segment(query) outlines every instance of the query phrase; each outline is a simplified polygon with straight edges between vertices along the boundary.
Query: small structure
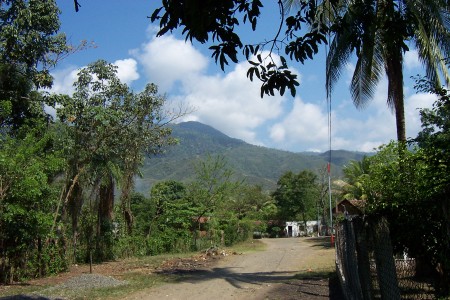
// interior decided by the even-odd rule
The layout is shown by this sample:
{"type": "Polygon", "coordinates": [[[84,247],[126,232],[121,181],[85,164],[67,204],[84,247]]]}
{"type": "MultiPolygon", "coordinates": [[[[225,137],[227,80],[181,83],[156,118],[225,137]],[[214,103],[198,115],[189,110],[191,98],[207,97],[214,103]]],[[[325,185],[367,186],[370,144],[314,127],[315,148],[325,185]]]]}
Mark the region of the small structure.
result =
{"type": "Polygon", "coordinates": [[[355,199],[349,200],[345,199],[341,201],[340,201],[337,205],[333,210],[333,214],[337,215],[342,214],[343,214],[350,217],[355,216],[359,216],[364,215],[364,210],[366,202],[363,200],[359,200],[355,199]]]}
{"type": "Polygon", "coordinates": [[[314,232],[318,232],[321,224],[321,222],[316,220],[311,220],[313,221],[306,221],[306,235],[309,236],[313,235],[314,232]]]}
{"type": "Polygon", "coordinates": [[[298,237],[300,232],[299,225],[299,223],[295,221],[290,221],[292,222],[286,222],[285,231],[286,238],[287,237],[298,237]]]}

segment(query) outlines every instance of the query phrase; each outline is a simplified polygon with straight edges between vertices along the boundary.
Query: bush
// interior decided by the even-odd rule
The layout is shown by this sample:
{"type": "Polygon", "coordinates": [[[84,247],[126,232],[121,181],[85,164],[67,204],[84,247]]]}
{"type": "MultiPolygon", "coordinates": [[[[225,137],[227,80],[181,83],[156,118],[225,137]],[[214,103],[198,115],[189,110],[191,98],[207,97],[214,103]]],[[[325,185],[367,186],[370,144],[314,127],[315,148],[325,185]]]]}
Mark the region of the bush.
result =
{"type": "Polygon", "coordinates": [[[271,228],[270,231],[270,237],[275,238],[273,237],[278,238],[281,231],[281,228],[277,226],[275,226],[271,228]]]}

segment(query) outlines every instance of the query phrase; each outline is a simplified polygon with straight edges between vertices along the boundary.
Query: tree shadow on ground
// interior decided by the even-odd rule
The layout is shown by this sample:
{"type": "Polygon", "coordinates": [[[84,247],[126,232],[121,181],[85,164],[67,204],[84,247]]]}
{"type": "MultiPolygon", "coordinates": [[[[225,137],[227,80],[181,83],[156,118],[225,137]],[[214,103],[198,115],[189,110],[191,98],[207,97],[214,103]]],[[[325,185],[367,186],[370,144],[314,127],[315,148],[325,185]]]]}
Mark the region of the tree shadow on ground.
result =
{"type": "MultiPolygon", "coordinates": [[[[334,273],[325,273],[305,278],[298,278],[296,272],[262,272],[250,273],[240,272],[239,268],[212,268],[205,270],[195,270],[173,269],[169,272],[176,277],[172,277],[175,282],[186,282],[194,284],[203,281],[221,279],[226,281],[235,288],[240,289],[248,289],[248,286],[257,288],[263,286],[272,287],[266,290],[270,298],[283,299],[332,299],[336,300],[343,299],[340,290],[339,282],[334,273]]],[[[168,272],[161,271],[164,275],[168,272]]]]}
{"type": "Polygon", "coordinates": [[[305,238],[304,241],[311,245],[313,247],[317,247],[327,249],[334,248],[334,243],[331,242],[331,237],[329,236],[324,236],[322,237],[313,237],[305,238]]]}

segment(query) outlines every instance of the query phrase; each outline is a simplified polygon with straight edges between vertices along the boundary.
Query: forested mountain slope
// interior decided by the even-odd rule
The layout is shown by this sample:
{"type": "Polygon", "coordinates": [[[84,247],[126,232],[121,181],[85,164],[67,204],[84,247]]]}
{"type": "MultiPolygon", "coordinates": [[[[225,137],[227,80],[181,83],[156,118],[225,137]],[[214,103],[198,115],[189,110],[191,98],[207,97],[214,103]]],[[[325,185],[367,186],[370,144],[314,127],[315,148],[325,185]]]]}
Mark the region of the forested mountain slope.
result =
{"type": "MultiPolygon", "coordinates": [[[[209,126],[198,122],[186,122],[172,125],[173,131],[172,136],[179,140],[178,144],[169,148],[164,154],[146,160],[142,169],[143,177],[136,181],[136,191],[147,194],[153,183],[163,180],[171,179],[183,182],[189,182],[194,176],[194,161],[205,158],[209,155],[222,155],[226,158],[228,165],[234,172],[236,179],[243,179],[250,184],[258,184],[267,189],[274,189],[279,178],[286,171],[298,172],[307,169],[314,171],[326,168],[330,152],[320,153],[305,152],[301,153],[296,153],[252,145],[238,139],[232,138],[209,126]]],[[[339,177],[342,173],[342,168],[349,160],[359,160],[363,157],[364,153],[339,150],[332,152],[332,177],[339,177]]]]}

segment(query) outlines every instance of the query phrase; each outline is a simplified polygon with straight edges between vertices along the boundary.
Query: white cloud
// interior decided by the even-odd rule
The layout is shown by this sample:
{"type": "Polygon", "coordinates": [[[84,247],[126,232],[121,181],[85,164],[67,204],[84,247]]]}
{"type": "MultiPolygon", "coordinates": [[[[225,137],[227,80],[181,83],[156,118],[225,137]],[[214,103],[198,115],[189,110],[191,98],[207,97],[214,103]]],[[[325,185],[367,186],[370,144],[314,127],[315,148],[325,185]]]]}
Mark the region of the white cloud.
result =
{"type": "MultiPolygon", "coordinates": [[[[377,88],[373,99],[366,109],[362,111],[357,110],[348,106],[341,106],[335,112],[335,116],[332,123],[334,127],[332,141],[334,149],[348,149],[362,151],[373,151],[373,149],[392,140],[396,140],[396,125],[395,116],[388,107],[386,102],[387,92],[387,82],[385,78],[380,83],[377,88]]],[[[430,94],[414,94],[405,98],[405,107],[406,129],[407,137],[415,137],[421,128],[420,118],[418,108],[431,107],[436,97],[430,94]]]]}
{"type": "Polygon", "coordinates": [[[287,148],[286,149],[300,147],[304,150],[321,149],[326,149],[328,138],[328,119],[327,114],[319,105],[305,102],[299,97],[296,97],[294,101],[292,109],[282,121],[277,123],[270,128],[270,136],[277,145],[287,148]]]}
{"type": "Polygon", "coordinates": [[[239,138],[254,144],[262,144],[258,136],[256,131],[268,121],[277,117],[282,113],[284,98],[279,96],[260,99],[260,86],[258,82],[250,82],[246,76],[248,66],[247,63],[241,63],[236,65],[234,69],[224,76],[215,75],[213,76],[188,76],[182,80],[182,90],[183,94],[178,96],[178,100],[181,99],[197,109],[184,120],[195,120],[210,125],[232,137],[239,138]]]}
{"type": "MultiPolygon", "coordinates": [[[[311,89],[291,100],[288,95],[260,98],[260,81],[250,82],[246,75],[249,65],[243,62],[229,67],[228,73],[220,73],[218,66],[215,74],[207,74],[209,59],[191,45],[172,36],[157,37],[151,36],[148,42],[130,52],[134,58],[126,58],[113,63],[119,67],[118,74],[121,80],[127,83],[139,79],[138,67],[143,67],[147,80],[158,85],[162,93],[167,92],[170,100],[195,108],[193,112],[180,121],[197,121],[210,125],[232,137],[242,139],[247,142],[285,150],[296,151],[317,150],[324,151],[328,149],[328,117],[325,99],[313,99],[323,97],[324,91],[314,90],[314,74],[304,74],[304,83],[311,89]]],[[[335,85],[332,102],[332,148],[365,151],[370,151],[382,144],[396,139],[396,129],[395,118],[386,105],[387,83],[384,78],[377,87],[373,99],[364,110],[356,110],[348,93],[348,81],[354,70],[354,65],[348,63],[343,70],[341,81],[335,85]]],[[[428,94],[411,94],[405,98],[405,110],[408,137],[415,137],[420,128],[420,120],[417,107],[430,107],[435,97],[428,94]]],[[[55,81],[53,92],[70,94],[73,90],[72,86],[79,68],[71,67],[54,73],[55,81]]],[[[405,56],[405,62],[407,66],[415,67],[417,55],[411,50],[405,56]]],[[[303,91],[300,87],[298,94],[303,91]]]]}
{"type": "MultiPolygon", "coordinates": [[[[59,94],[65,94],[72,95],[74,91],[73,83],[77,81],[78,77],[78,71],[87,66],[78,67],[74,66],[70,66],[64,69],[58,70],[52,73],[54,80],[51,92],[59,94]]],[[[137,61],[131,58],[127,58],[129,59],[117,60],[112,64],[118,67],[117,71],[117,75],[120,80],[124,83],[129,84],[140,77],[137,71],[137,61]]]]}
{"type": "Polygon", "coordinates": [[[135,80],[139,79],[139,74],[137,70],[137,61],[131,58],[127,58],[129,59],[118,60],[113,63],[114,65],[118,67],[117,71],[117,75],[120,80],[124,83],[129,84],[135,80]]]}
{"type": "Polygon", "coordinates": [[[169,35],[156,38],[153,37],[150,41],[142,45],[141,48],[129,51],[139,62],[143,66],[149,80],[159,86],[161,92],[165,92],[171,89],[177,81],[184,80],[188,77],[198,73],[203,73],[207,67],[208,59],[204,56],[191,45],[182,40],[178,40],[169,35]]]}
{"type": "Polygon", "coordinates": [[[53,72],[52,75],[54,79],[53,85],[51,89],[51,92],[59,94],[66,94],[71,95],[74,91],[73,83],[77,80],[77,75],[80,69],[76,67],[72,66],[67,68],[53,72]]]}
{"type": "Polygon", "coordinates": [[[410,70],[421,67],[421,63],[420,63],[417,50],[410,50],[404,53],[404,65],[406,68],[406,69],[410,70]]]}
{"type": "Polygon", "coordinates": [[[416,138],[417,134],[421,129],[421,122],[420,118],[419,109],[424,108],[431,108],[434,102],[437,98],[436,95],[425,93],[419,93],[411,96],[406,99],[405,104],[405,114],[407,129],[407,137],[416,138]]]}

